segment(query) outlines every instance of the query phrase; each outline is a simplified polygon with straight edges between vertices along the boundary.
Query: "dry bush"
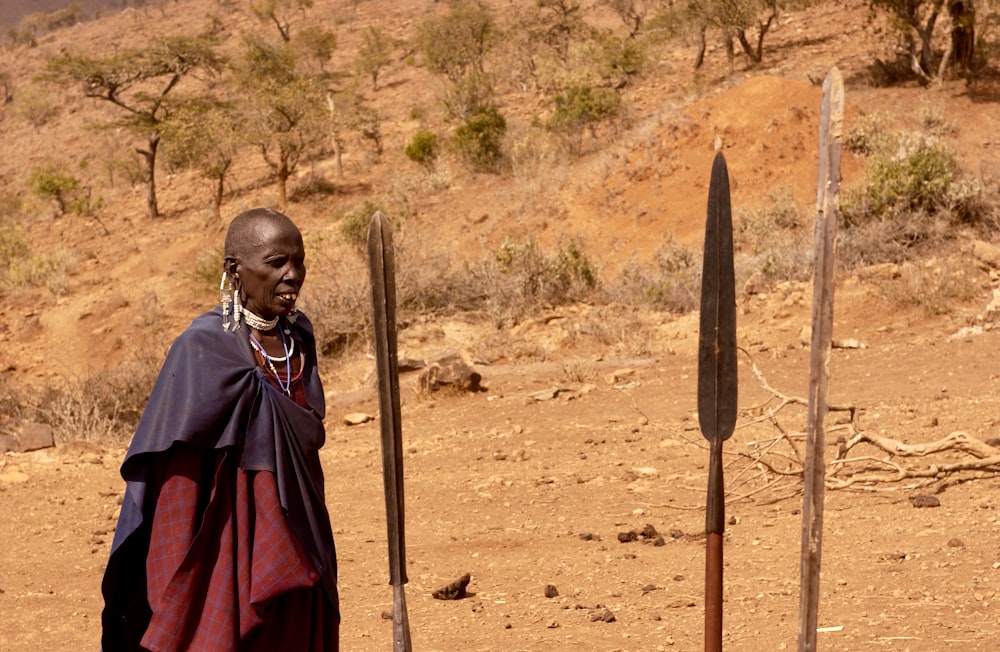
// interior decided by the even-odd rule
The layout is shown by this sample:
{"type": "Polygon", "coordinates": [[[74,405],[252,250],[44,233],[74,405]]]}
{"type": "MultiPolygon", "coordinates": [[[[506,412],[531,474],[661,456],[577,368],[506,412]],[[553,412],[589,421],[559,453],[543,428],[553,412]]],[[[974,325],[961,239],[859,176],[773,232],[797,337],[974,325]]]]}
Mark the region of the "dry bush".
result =
{"type": "Polygon", "coordinates": [[[472,277],[479,284],[484,301],[483,308],[494,320],[497,325],[516,324],[548,307],[570,304],[598,298],[600,283],[598,269],[577,241],[569,241],[552,251],[545,251],[532,239],[521,242],[506,240],[492,258],[485,259],[472,270],[472,277]]]}
{"type": "Polygon", "coordinates": [[[813,246],[811,225],[794,201],[790,190],[771,193],[769,205],[738,215],[734,223],[734,249],[738,286],[755,274],[759,274],[767,283],[789,280],[801,281],[809,279],[812,272],[812,252],[813,246]]]}
{"type": "Polygon", "coordinates": [[[928,316],[950,314],[956,304],[966,302],[978,296],[977,271],[973,263],[960,256],[942,260],[934,259],[919,263],[903,265],[897,278],[886,279],[879,283],[878,288],[881,294],[894,304],[905,307],[912,306],[920,307],[928,316]]]}
{"type": "Polygon", "coordinates": [[[122,444],[129,441],[140,419],[161,366],[164,352],[154,346],[137,348],[146,355],[86,377],[69,379],[61,387],[50,387],[43,393],[33,411],[37,413],[37,420],[52,426],[56,442],[61,443],[74,440],[85,440],[105,443],[122,444]]]}
{"type": "Polygon", "coordinates": [[[54,99],[43,87],[36,85],[30,85],[20,88],[14,101],[14,107],[15,115],[27,122],[37,130],[44,126],[57,116],[62,109],[62,104],[54,99]]]}
{"type": "Polygon", "coordinates": [[[870,156],[865,184],[846,193],[841,200],[842,229],[839,238],[840,265],[849,268],[887,262],[898,263],[919,258],[926,252],[935,251],[962,232],[974,232],[988,239],[1000,224],[996,209],[997,192],[988,190],[982,181],[962,171],[952,153],[938,137],[921,133],[897,133],[874,139],[875,148],[870,156]]]}
{"type": "Polygon", "coordinates": [[[666,245],[662,246],[655,252],[653,264],[641,264],[633,261],[626,265],[608,287],[607,294],[612,302],[630,305],[648,305],[660,310],[681,314],[697,309],[700,299],[701,269],[701,254],[694,249],[680,244],[671,239],[666,245]]]}
{"type": "Polygon", "coordinates": [[[499,328],[471,346],[471,353],[475,359],[491,363],[504,362],[512,363],[523,362],[540,362],[548,360],[549,352],[543,343],[512,334],[511,329],[499,328]]]}
{"type": "Polygon", "coordinates": [[[563,362],[563,375],[566,380],[572,383],[588,383],[598,379],[598,371],[596,362],[591,359],[573,359],[563,362]]]}
{"type": "Polygon", "coordinates": [[[333,357],[363,348],[370,338],[371,320],[368,273],[362,257],[356,249],[331,241],[329,236],[321,235],[308,238],[306,243],[309,272],[300,304],[303,311],[313,324],[318,352],[322,356],[333,357]]]}

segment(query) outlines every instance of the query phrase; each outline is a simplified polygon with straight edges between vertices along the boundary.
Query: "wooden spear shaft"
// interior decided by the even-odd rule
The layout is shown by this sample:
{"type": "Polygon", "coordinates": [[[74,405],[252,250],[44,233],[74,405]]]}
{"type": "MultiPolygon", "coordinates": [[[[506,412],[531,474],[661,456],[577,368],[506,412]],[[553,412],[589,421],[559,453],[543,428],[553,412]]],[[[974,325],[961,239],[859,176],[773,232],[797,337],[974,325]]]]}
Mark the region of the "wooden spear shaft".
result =
{"type": "Polygon", "coordinates": [[[798,652],[812,652],[816,651],[825,479],[825,435],[823,423],[827,410],[828,367],[832,336],[834,289],[835,240],[838,214],[836,201],[840,183],[841,142],[844,94],[842,78],[838,69],[832,68],[824,83],[821,104],[819,136],[819,169],[817,193],[817,214],[814,236],[815,257],[806,455],[804,474],[803,520],[801,550],[798,652]]]}

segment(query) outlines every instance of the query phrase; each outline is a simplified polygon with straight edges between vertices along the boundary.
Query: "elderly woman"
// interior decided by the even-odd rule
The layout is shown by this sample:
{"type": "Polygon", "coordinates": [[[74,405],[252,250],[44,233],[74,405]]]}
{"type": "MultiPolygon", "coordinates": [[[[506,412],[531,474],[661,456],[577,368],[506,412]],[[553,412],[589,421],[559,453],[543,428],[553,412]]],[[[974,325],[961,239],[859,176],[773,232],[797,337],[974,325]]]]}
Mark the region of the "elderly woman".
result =
{"type": "Polygon", "coordinates": [[[268,209],[253,209],[236,216],[226,233],[221,306],[196,318],[171,346],[121,469],[127,487],[102,587],[104,598],[102,651],[202,651],[206,652],[335,651],[339,645],[339,614],[335,555],[318,452],[324,441],[324,402],[311,323],[294,308],[306,274],[302,233],[285,215],[268,209]]]}

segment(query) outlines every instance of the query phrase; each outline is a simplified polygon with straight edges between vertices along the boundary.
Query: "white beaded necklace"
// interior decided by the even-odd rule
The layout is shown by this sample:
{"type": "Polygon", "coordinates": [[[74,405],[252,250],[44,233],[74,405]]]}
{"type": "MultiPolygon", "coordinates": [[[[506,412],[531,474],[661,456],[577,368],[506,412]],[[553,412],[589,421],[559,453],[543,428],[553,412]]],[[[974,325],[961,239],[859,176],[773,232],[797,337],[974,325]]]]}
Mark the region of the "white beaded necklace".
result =
{"type": "Polygon", "coordinates": [[[259,331],[264,332],[272,330],[277,326],[280,317],[276,316],[270,320],[266,320],[251,311],[243,306],[242,311],[245,323],[250,327],[259,331]]]}

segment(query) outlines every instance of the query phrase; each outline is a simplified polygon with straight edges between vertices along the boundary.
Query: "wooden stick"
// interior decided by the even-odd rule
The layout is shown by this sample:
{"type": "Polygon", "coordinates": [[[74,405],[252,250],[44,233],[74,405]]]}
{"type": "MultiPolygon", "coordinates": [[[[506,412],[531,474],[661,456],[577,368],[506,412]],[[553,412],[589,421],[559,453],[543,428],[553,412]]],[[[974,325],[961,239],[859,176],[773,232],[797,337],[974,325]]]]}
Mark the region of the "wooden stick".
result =
{"type": "Polygon", "coordinates": [[[800,607],[798,637],[798,652],[812,652],[816,651],[825,476],[823,421],[827,410],[828,363],[832,337],[834,280],[834,249],[837,220],[836,200],[840,181],[841,133],[843,118],[843,83],[838,68],[832,68],[824,83],[820,122],[819,169],[815,246],[813,306],[806,456],[804,475],[803,518],[800,575],[800,607]]]}

